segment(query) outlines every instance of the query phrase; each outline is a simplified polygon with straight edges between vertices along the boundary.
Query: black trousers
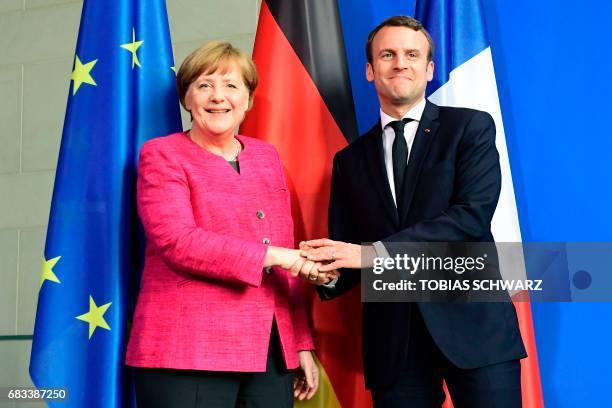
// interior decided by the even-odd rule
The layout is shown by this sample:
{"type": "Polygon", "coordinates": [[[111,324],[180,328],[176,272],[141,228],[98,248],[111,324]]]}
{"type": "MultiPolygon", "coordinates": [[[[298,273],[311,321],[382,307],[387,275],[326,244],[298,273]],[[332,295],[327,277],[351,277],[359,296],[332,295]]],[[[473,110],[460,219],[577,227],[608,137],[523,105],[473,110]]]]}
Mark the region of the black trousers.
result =
{"type": "Polygon", "coordinates": [[[413,305],[411,315],[408,355],[397,382],[391,386],[372,389],[374,408],[408,407],[413,408],[440,408],[444,401],[443,380],[445,380],[455,408],[519,408],[523,405],[521,399],[520,360],[514,360],[475,369],[459,369],[447,359],[438,348],[427,330],[417,306],[413,305]]]}
{"type": "Polygon", "coordinates": [[[210,408],[293,408],[293,373],[286,369],[280,347],[280,342],[275,324],[274,323],[268,352],[266,373],[245,373],[138,368],[135,372],[136,395],[138,408],[210,408]]]}

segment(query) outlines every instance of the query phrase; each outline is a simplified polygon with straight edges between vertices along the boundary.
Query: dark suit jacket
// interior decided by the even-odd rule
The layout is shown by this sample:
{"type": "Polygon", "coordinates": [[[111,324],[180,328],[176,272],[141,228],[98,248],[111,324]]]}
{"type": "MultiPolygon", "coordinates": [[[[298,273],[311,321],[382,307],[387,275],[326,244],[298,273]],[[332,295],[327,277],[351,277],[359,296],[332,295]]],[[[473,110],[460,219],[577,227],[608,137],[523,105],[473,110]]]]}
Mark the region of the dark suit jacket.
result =
{"type": "MultiPolygon", "coordinates": [[[[410,154],[404,186],[405,211],[399,215],[393,200],[384,164],[381,123],[335,155],[334,159],[329,212],[329,233],[331,239],[360,244],[366,242],[482,242],[493,241],[490,224],[498,199],[501,186],[499,156],[495,146],[495,125],[490,115],[484,112],[461,108],[439,107],[427,101],[410,154]]],[[[422,303],[364,303],[362,336],[365,377],[368,388],[389,385],[396,379],[407,352],[410,308],[417,304],[425,323],[438,347],[450,361],[460,368],[469,369],[525,357],[526,353],[521,338],[514,306],[510,303],[422,303]]],[[[356,270],[345,270],[334,288],[320,287],[319,292],[323,299],[331,299],[360,284],[360,273],[356,270]]]]}

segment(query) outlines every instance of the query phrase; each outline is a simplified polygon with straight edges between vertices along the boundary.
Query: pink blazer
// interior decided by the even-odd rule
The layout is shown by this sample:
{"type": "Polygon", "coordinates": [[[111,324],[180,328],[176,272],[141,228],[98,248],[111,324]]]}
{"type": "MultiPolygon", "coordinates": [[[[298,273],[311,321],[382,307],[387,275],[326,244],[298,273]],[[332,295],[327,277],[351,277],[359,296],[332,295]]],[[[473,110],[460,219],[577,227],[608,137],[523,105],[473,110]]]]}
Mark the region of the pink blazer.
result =
{"type": "Polygon", "coordinates": [[[147,242],[142,282],[127,350],[126,363],[131,366],[198,370],[264,372],[273,316],[277,322],[283,354],[287,368],[295,368],[298,364],[297,351],[314,349],[301,297],[299,281],[279,267],[264,272],[263,265],[267,244],[294,248],[293,230],[289,194],[277,152],[270,144],[244,136],[237,136],[245,148],[239,156],[240,175],[223,159],[198,146],[183,132],[147,141],[141,150],[138,168],[137,198],[139,215],[144,226],[147,242]]]}

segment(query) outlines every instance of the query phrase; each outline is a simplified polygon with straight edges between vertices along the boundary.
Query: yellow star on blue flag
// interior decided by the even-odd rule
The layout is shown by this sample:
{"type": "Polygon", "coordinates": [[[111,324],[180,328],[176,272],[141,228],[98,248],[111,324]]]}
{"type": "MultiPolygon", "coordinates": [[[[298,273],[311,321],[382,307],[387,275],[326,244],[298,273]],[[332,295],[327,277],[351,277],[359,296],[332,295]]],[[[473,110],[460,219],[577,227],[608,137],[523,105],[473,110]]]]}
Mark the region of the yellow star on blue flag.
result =
{"type": "Polygon", "coordinates": [[[99,327],[103,328],[107,330],[111,330],[108,324],[104,318],[104,314],[108,309],[111,306],[112,302],[110,302],[100,306],[97,306],[94,300],[90,294],[89,299],[89,310],[87,313],[77,316],[76,318],[83,321],[89,323],[89,338],[91,338],[96,328],[99,327]]]}
{"type": "Polygon", "coordinates": [[[128,50],[132,55],[132,68],[133,70],[135,66],[141,67],[141,65],[138,59],[137,52],[140,47],[144,42],[143,40],[139,41],[136,41],[135,29],[133,27],[132,34],[132,42],[130,43],[123,44],[122,43],[121,48],[128,50]]]}
{"type": "Polygon", "coordinates": [[[91,75],[91,71],[97,62],[97,59],[89,62],[85,64],[83,64],[77,55],[75,59],[75,66],[73,71],[71,75],[71,79],[73,82],[73,95],[75,95],[78,90],[83,83],[95,86],[97,86],[96,82],[91,75]]]}
{"type": "Polygon", "coordinates": [[[45,280],[48,280],[57,283],[61,283],[56,275],[53,270],[53,268],[57,263],[60,260],[61,256],[56,257],[48,260],[44,259],[42,266],[42,271],[40,279],[40,283],[39,287],[43,287],[42,286],[45,280]]]}

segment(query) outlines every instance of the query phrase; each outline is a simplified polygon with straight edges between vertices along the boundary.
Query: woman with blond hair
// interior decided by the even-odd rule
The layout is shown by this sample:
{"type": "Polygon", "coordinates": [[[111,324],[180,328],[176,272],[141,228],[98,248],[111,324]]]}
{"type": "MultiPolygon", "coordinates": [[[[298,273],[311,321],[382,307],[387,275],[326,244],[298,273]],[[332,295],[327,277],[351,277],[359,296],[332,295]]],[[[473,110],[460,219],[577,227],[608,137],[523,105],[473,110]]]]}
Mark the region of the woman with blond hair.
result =
{"type": "Polygon", "coordinates": [[[184,61],[176,76],[181,104],[192,116],[192,130],[150,140],[142,146],[138,168],[137,202],[147,241],[143,278],[127,351],[126,364],[135,367],[138,407],[202,406],[211,407],[293,407],[293,394],[300,399],[312,397],[318,386],[318,371],[310,351],[314,348],[300,293],[300,282],[286,270],[311,270],[316,278],[317,264],[304,260],[294,246],[289,194],[278,153],[271,144],[235,133],[252,103],[258,77],[253,61],[243,52],[224,42],[211,42],[197,49],[184,61]]]}

